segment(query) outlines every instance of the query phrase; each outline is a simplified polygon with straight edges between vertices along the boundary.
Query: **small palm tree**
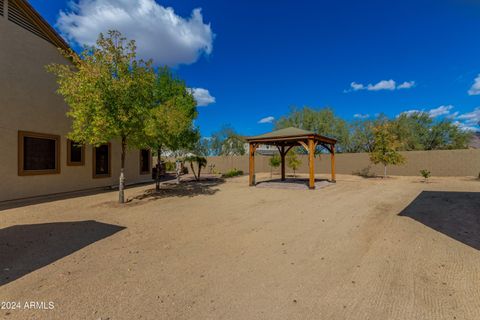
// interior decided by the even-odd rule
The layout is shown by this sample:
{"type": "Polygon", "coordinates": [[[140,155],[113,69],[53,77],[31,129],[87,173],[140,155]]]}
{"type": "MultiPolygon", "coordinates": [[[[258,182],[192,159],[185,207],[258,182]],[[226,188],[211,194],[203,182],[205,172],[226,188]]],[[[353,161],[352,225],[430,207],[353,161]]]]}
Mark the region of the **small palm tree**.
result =
{"type": "Polygon", "coordinates": [[[200,179],[201,169],[206,167],[207,163],[207,159],[205,157],[194,155],[193,155],[186,158],[185,157],[185,161],[190,162],[190,165],[191,169],[196,181],[199,181],[200,179]],[[195,171],[194,167],[194,163],[196,163],[198,168],[198,175],[195,171]]]}

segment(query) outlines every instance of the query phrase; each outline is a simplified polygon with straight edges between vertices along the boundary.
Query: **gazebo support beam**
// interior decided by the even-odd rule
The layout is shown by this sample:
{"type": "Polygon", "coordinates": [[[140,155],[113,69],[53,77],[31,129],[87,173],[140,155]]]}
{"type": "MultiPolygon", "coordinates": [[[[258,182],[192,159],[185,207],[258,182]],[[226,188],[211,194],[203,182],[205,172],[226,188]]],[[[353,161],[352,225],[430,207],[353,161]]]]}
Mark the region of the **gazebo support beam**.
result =
{"type": "Polygon", "coordinates": [[[331,182],[336,182],[335,165],[335,145],[333,144],[330,145],[331,151],[331,182]]]}
{"type": "Polygon", "coordinates": [[[313,139],[309,139],[308,142],[309,162],[309,188],[311,189],[315,189],[315,178],[314,163],[315,143],[313,139]]]}
{"type": "Polygon", "coordinates": [[[249,186],[255,186],[256,183],[255,178],[255,154],[256,146],[254,143],[250,143],[249,146],[249,186]]]}
{"type": "Polygon", "coordinates": [[[273,145],[278,148],[281,159],[281,180],[285,182],[286,174],[285,170],[286,164],[286,155],[292,147],[301,147],[305,148],[309,156],[309,188],[315,189],[315,172],[314,168],[315,156],[315,152],[317,146],[321,146],[328,150],[331,154],[331,166],[332,181],[335,181],[335,153],[334,148],[337,141],[335,139],[320,135],[312,131],[303,130],[298,128],[289,127],[261,135],[247,138],[250,150],[249,161],[249,184],[253,186],[256,183],[255,178],[255,152],[260,144],[273,145]]]}

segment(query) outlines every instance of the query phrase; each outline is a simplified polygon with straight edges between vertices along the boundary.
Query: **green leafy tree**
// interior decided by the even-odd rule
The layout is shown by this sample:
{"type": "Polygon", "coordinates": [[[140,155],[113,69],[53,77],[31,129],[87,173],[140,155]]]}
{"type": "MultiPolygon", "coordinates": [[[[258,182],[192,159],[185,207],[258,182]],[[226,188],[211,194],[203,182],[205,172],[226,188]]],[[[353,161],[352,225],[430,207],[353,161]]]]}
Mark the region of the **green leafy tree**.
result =
{"type": "Polygon", "coordinates": [[[344,120],[336,116],[331,108],[315,109],[306,106],[300,109],[293,107],[288,115],[282,117],[276,121],[275,126],[276,129],[280,129],[288,127],[294,127],[315,132],[321,135],[328,136],[336,139],[339,141],[336,145],[337,151],[342,152],[348,151],[349,141],[350,136],[348,123],[344,120]]]}
{"type": "Polygon", "coordinates": [[[468,142],[470,141],[472,133],[461,129],[449,119],[436,120],[425,112],[417,112],[409,114],[402,114],[392,121],[392,129],[402,143],[401,150],[409,151],[414,150],[431,150],[454,149],[464,149],[468,147],[468,142]]]}
{"type": "MultiPolygon", "coordinates": [[[[199,138],[199,135],[193,124],[194,119],[197,117],[196,102],[192,94],[183,81],[173,76],[167,67],[158,70],[155,85],[155,106],[150,110],[148,119],[146,120],[144,130],[141,135],[137,135],[138,143],[146,146],[156,151],[157,157],[157,167],[160,167],[162,151],[167,150],[173,153],[177,152],[182,149],[191,149],[199,138]]],[[[156,190],[160,188],[159,170],[157,170],[156,183],[156,190]]]]}
{"type": "Polygon", "coordinates": [[[131,139],[133,135],[142,130],[153,101],[153,90],[155,79],[151,61],[147,62],[137,59],[135,41],[128,41],[118,31],[109,31],[107,36],[100,34],[95,45],[87,48],[78,56],[72,52],[64,52],[65,56],[71,60],[74,64],[50,64],[46,69],[56,75],[59,87],[57,92],[63,96],[70,109],[67,114],[72,120],[72,131],[68,134],[69,138],[77,142],[95,145],[101,145],[113,139],[119,139],[121,143],[121,167],[119,181],[119,203],[126,201],[124,197],[125,177],[124,172],[127,147],[137,147],[135,139],[131,139]]]}
{"type": "Polygon", "coordinates": [[[185,160],[185,161],[190,163],[190,165],[191,169],[196,181],[199,181],[200,179],[201,169],[206,167],[207,163],[207,159],[205,157],[194,155],[186,157],[185,160]],[[197,166],[198,170],[198,172],[195,172],[194,166],[194,162],[197,166]]]}
{"type": "Polygon", "coordinates": [[[191,151],[195,154],[200,155],[206,157],[211,155],[211,142],[209,138],[200,138],[194,145],[191,151]]]}
{"type": "Polygon", "coordinates": [[[268,162],[271,169],[271,179],[273,175],[273,170],[274,168],[278,168],[281,164],[281,159],[279,155],[275,154],[271,157],[270,156],[269,162],[268,162]]]}
{"type": "Polygon", "coordinates": [[[394,133],[391,127],[391,124],[387,123],[386,124],[380,125],[374,128],[374,139],[375,139],[373,151],[370,154],[370,160],[375,164],[381,163],[384,167],[384,177],[387,178],[387,165],[397,165],[405,163],[405,158],[399,153],[397,151],[400,145],[397,137],[394,133]]]}
{"type": "Polygon", "coordinates": [[[211,151],[213,155],[222,156],[244,155],[246,153],[245,148],[246,139],[239,134],[229,125],[225,125],[218,131],[212,134],[210,145],[211,151]]]}
{"type": "Polygon", "coordinates": [[[378,115],[375,119],[367,119],[359,120],[355,121],[350,124],[350,133],[349,144],[347,148],[347,152],[372,152],[374,148],[374,127],[387,123],[389,121],[386,116],[382,115],[378,115]]]}
{"type": "Polygon", "coordinates": [[[393,131],[401,143],[399,148],[406,151],[417,150],[462,149],[467,148],[472,135],[470,132],[461,129],[449,119],[437,120],[425,112],[409,113],[404,113],[393,119],[389,119],[384,115],[380,115],[373,119],[358,120],[349,123],[334,114],[333,110],[329,108],[317,109],[308,107],[298,108],[293,107],[289,114],[280,118],[275,124],[276,129],[286,128],[291,126],[315,132],[319,134],[329,136],[337,139],[336,152],[372,152],[374,145],[374,128],[385,123],[390,123],[393,131]]]}
{"type": "Polygon", "coordinates": [[[300,167],[302,163],[300,159],[297,155],[297,153],[291,150],[291,151],[288,152],[286,162],[287,162],[287,166],[292,169],[294,173],[294,177],[296,178],[296,170],[300,167]]]}

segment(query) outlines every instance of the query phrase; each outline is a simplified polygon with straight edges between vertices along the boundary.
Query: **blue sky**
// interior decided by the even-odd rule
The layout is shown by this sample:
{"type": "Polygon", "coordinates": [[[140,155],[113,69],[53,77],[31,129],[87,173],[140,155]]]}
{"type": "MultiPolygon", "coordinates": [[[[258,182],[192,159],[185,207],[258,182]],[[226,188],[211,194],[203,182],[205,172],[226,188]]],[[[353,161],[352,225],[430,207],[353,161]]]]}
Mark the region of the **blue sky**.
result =
{"type": "Polygon", "coordinates": [[[480,118],[480,2],[472,0],[336,1],[204,1],[184,0],[180,1],[128,0],[83,0],[74,8],[63,0],[51,1],[31,0],[32,5],[77,48],[79,42],[87,42],[96,34],[109,26],[129,35],[140,35],[139,45],[145,53],[161,63],[169,63],[191,88],[202,88],[206,106],[200,106],[198,123],[204,136],[208,136],[225,124],[230,124],[242,134],[251,135],[269,131],[273,125],[269,123],[258,123],[261,119],[269,117],[277,118],[289,112],[290,106],[332,107],[338,115],[348,120],[359,116],[374,115],[382,112],[392,117],[409,110],[425,110],[437,118],[450,117],[464,127],[474,127],[480,118]],[[195,8],[202,8],[192,15],[195,8]]]}

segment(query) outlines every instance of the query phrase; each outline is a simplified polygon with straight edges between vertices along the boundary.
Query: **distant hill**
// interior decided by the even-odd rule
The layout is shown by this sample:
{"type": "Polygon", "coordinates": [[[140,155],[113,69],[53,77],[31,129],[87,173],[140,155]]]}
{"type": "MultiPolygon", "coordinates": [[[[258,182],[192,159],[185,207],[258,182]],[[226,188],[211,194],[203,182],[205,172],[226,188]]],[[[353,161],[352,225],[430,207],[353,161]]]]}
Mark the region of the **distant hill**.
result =
{"type": "Polygon", "coordinates": [[[469,143],[469,147],[471,148],[480,149],[480,132],[475,132],[472,138],[469,143]]]}

